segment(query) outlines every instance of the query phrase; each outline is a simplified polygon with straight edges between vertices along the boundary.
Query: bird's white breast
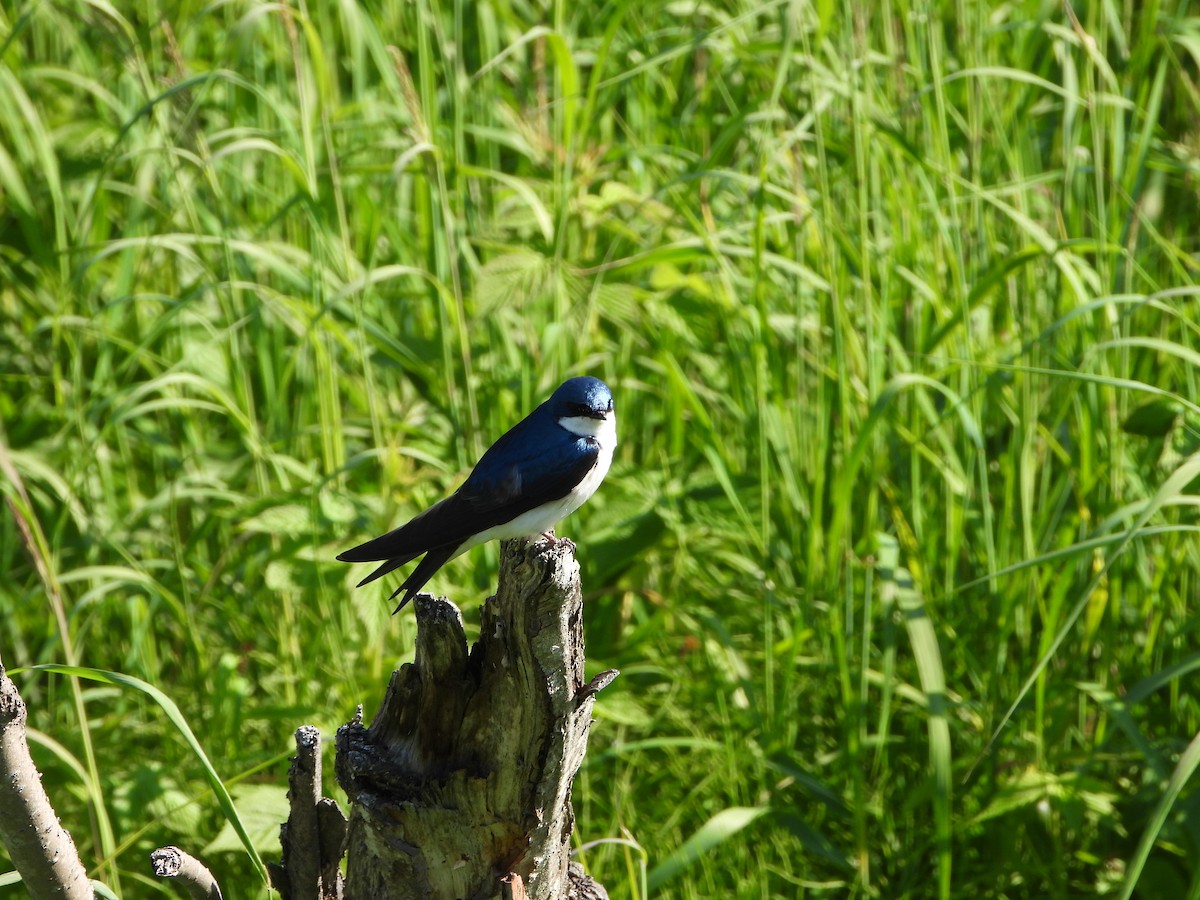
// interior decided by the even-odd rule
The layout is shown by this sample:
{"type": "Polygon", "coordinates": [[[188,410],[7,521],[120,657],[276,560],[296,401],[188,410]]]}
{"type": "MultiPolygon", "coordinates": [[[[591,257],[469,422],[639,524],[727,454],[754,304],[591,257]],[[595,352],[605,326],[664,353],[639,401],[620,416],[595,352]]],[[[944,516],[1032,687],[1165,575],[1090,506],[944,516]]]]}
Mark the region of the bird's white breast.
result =
{"type": "Polygon", "coordinates": [[[610,410],[604,419],[597,419],[581,416],[560,418],[558,422],[566,430],[578,436],[595,438],[599,446],[599,452],[595,465],[574,490],[563,499],[572,504],[564,516],[578,509],[594,493],[608,472],[617,442],[615,412],[610,410]]]}
{"type": "Polygon", "coordinates": [[[610,468],[616,441],[615,413],[609,412],[603,421],[586,417],[563,417],[558,420],[561,427],[578,436],[595,438],[600,447],[595,464],[574,489],[562,498],[546,503],[524,513],[510,521],[478,533],[462,545],[456,556],[471,547],[496,539],[502,540],[518,537],[534,538],[555,526],[559,521],[578,509],[595,493],[610,468]]]}

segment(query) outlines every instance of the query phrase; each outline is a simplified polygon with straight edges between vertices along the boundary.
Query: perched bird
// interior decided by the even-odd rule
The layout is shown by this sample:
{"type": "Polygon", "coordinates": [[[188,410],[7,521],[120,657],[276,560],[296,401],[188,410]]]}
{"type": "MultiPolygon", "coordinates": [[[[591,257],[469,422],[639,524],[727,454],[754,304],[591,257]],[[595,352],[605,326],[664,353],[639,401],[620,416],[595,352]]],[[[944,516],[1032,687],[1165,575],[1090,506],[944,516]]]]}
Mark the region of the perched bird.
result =
{"type": "Polygon", "coordinates": [[[462,486],[397,529],[337,555],[344,562],[384,562],[357,585],[365,585],[423,554],[424,558],[389,598],[405,593],[395,611],[404,607],[443,564],[474,546],[493,539],[534,538],[540,534],[553,541],[548,529],[587,502],[608,472],[617,440],[613,397],[608,387],[597,378],[584,376],[567,379],[546,401],[499,439],[485,453],[462,486]]]}

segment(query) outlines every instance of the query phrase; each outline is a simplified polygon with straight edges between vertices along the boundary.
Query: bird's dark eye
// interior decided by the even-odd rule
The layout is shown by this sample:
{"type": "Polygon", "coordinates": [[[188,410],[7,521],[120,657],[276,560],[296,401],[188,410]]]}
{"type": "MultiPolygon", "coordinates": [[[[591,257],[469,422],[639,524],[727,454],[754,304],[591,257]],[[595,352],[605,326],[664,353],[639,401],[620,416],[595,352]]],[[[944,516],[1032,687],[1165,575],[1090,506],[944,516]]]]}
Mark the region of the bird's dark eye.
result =
{"type": "Polygon", "coordinates": [[[589,405],[582,403],[571,403],[570,406],[571,411],[576,415],[581,416],[588,416],[591,411],[589,405]]]}

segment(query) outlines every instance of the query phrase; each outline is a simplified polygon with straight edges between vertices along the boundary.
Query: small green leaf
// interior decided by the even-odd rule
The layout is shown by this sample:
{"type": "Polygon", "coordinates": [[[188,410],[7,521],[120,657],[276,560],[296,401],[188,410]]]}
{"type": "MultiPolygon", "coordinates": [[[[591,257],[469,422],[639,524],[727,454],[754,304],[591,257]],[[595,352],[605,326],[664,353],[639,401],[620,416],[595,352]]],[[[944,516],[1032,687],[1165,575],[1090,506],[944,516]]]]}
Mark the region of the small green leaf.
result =
{"type": "Polygon", "coordinates": [[[767,807],[730,807],[716,814],[648,874],[647,886],[653,892],[678,875],[715,847],[727,840],[768,812],[767,807]]]}
{"type": "Polygon", "coordinates": [[[268,508],[242,523],[241,528],[246,531],[265,534],[299,536],[308,532],[312,528],[308,507],[292,504],[287,504],[268,508]]]}
{"type": "Polygon", "coordinates": [[[605,720],[636,728],[646,728],[653,721],[653,717],[645,707],[631,696],[618,691],[604,694],[604,702],[596,705],[593,714],[598,720],[605,720]]]}
{"type": "Polygon", "coordinates": [[[330,522],[341,524],[352,522],[356,513],[354,504],[350,498],[343,494],[330,491],[322,491],[318,496],[321,514],[330,522]]]}
{"type": "Polygon", "coordinates": [[[273,560],[266,566],[264,581],[267,588],[274,592],[298,590],[298,586],[293,576],[293,567],[287,562],[280,560],[273,560]]]}
{"type": "Polygon", "coordinates": [[[1138,406],[1126,417],[1121,427],[1126,433],[1145,437],[1162,437],[1169,433],[1181,411],[1179,405],[1172,400],[1160,398],[1152,400],[1138,406]]]}
{"type": "MultiPolygon", "coordinates": [[[[264,855],[279,852],[280,825],[288,819],[289,811],[286,790],[279,785],[267,784],[246,784],[233,787],[232,794],[235,803],[241,812],[242,823],[246,834],[257,851],[264,855]]],[[[229,852],[237,853],[244,850],[243,841],[227,819],[218,833],[202,851],[202,855],[229,852]]]]}

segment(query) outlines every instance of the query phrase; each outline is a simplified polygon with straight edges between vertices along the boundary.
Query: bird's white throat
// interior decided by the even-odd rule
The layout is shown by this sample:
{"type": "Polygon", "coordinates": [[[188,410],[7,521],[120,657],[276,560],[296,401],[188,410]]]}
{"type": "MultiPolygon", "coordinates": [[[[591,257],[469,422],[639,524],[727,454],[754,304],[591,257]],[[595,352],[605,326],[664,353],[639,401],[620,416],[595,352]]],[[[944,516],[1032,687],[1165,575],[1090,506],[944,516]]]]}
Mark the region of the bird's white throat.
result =
{"type": "Polygon", "coordinates": [[[616,432],[615,412],[609,411],[604,419],[596,419],[585,416],[560,417],[557,421],[559,425],[572,434],[583,437],[595,437],[603,448],[610,451],[617,445],[616,432]]]}

